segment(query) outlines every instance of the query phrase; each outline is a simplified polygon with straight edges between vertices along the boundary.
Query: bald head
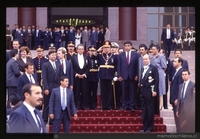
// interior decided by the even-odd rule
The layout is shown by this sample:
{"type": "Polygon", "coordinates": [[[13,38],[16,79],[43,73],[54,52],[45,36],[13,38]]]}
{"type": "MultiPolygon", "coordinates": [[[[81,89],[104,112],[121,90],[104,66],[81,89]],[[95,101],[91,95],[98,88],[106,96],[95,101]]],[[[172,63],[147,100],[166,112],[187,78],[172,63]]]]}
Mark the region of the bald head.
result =
{"type": "Polygon", "coordinates": [[[144,65],[148,65],[150,62],[150,58],[148,54],[145,54],[143,57],[143,61],[144,65]]]}

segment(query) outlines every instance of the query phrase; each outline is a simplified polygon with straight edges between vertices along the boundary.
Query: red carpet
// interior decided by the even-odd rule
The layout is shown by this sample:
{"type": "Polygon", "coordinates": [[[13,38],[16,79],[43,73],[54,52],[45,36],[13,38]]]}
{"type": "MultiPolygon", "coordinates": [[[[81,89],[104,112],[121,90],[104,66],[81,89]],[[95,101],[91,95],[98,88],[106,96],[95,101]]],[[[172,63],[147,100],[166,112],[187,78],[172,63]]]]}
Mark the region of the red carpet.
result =
{"type": "MultiPolygon", "coordinates": [[[[142,128],[143,127],[142,122],[142,118],[137,116],[141,115],[141,111],[139,110],[134,111],[136,112],[117,110],[111,110],[113,111],[105,110],[79,110],[78,113],[79,119],[77,120],[71,119],[71,127],[70,132],[73,133],[80,133],[84,132],[85,133],[90,132],[95,133],[99,132],[116,133],[116,132],[121,133],[139,132],[142,128]]],[[[157,115],[157,116],[154,117],[155,121],[154,123],[155,123],[153,132],[166,132],[166,125],[163,125],[163,118],[162,118],[157,115]]],[[[49,126],[49,131],[52,132],[52,125],[49,126]]],[[[63,128],[61,125],[61,132],[63,132],[63,128]]]]}
{"type": "MultiPolygon", "coordinates": [[[[70,132],[73,133],[98,133],[102,132],[107,133],[127,133],[138,132],[143,129],[142,119],[141,117],[137,117],[141,115],[141,110],[134,110],[136,111],[132,112],[129,110],[124,111],[120,110],[78,110],[78,115],[79,119],[77,120],[71,119],[71,123],[70,132]]],[[[158,115],[155,115],[154,120],[155,118],[153,132],[157,133],[160,132],[166,132],[166,125],[163,124],[163,118],[158,115]]],[[[52,125],[50,125],[49,127],[49,131],[51,134],[52,130],[52,125]]],[[[63,132],[63,126],[61,126],[61,132],[63,132]]]]}

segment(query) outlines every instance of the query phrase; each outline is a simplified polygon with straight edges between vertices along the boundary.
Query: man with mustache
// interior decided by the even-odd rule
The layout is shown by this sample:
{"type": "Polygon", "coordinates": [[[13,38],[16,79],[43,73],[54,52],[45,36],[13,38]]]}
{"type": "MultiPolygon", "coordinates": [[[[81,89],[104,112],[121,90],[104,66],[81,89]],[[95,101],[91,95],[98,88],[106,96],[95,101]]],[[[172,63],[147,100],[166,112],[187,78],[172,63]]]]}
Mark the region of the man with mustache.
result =
{"type": "Polygon", "coordinates": [[[28,83],[23,87],[22,92],[25,99],[22,105],[11,113],[10,116],[8,123],[10,130],[11,133],[46,133],[44,121],[43,120],[40,111],[38,111],[35,107],[39,106],[42,102],[43,97],[42,94],[42,90],[40,86],[36,84],[30,83],[28,83]]]}

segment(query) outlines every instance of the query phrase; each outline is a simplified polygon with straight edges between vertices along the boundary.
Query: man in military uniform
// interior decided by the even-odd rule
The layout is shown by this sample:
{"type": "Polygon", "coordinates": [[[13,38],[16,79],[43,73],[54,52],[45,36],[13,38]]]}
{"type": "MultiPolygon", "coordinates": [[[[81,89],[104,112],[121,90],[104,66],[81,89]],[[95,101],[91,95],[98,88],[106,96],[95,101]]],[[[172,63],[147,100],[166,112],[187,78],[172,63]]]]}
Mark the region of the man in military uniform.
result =
{"type": "Polygon", "coordinates": [[[191,31],[190,42],[190,48],[191,46],[190,50],[195,50],[195,38],[196,32],[194,31],[194,27],[191,27],[191,31]]]}
{"type": "MultiPolygon", "coordinates": [[[[101,100],[102,108],[104,110],[112,110],[114,107],[113,99],[112,86],[112,81],[115,76],[115,72],[117,71],[117,56],[112,54],[111,51],[111,45],[110,41],[106,41],[102,44],[104,45],[97,50],[100,51],[101,51],[102,48],[103,50],[101,54],[97,54],[96,56],[99,61],[99,68],[98,77],[100,80],[101,100]]],[[[92,57],[95,58],[95,56],[92,57]]]]}
{"type": "Polygon", "coordinates": [[[9,25],[6,25],[6,48],[7,50],[12,49],[11,46],[11,42],[13,38],[12,37],[12,32],[9,27],[9,25]]]}
{"type": "Polygon", "coordinates": [[[76,54],[75,51],[75,44],[71,41],[69,41],[67,46],[67,50],[66,57],[68,61],[71,61],[72,56],[75,54],[76,54]]]}
{"type": "Polygon", "coordinates": [[[96,51],[96,50],[94,46],[90,46],[88,49],[88,60],[90,67],[89,66],[89,71],[87,77],[88,75],[88,85],[87,106],[89,109],[93,109],[93,110],[97,108],[97,94],[98,82],[99,80],[97,76],[98,74],[98,70],[99,64],[97,59],[92,59],[92,55],[97,52],[96,51]]]}
{"type": "MultiPolygon", "coordinates": [[[[112,83],[113,87],[114,99],[115,109],[119,110],[121,107],[121,96],[122,94],[121,81],[118,80],[118,74],[119,73],[115,72],[115,77],[112,83]]],[[[111,45],[111,51],[118,59],[119,54],[118,52],[119,46],[116,42],[112,42],[111,45]]]]}
{"type": "Polygon", "coordinates": [[[39,45],[36,49],[37,53],[37,57],[33,58],[33,62],[35,67],[36,72],[38,76],[39,85],[42,86],[42,80],[41,75],[42,77],[41,73],[42,75],[42,67],[43,63],[47,62],[48,60],[48,59],[44,57],[44,48],[43,47],[39,45]]]}

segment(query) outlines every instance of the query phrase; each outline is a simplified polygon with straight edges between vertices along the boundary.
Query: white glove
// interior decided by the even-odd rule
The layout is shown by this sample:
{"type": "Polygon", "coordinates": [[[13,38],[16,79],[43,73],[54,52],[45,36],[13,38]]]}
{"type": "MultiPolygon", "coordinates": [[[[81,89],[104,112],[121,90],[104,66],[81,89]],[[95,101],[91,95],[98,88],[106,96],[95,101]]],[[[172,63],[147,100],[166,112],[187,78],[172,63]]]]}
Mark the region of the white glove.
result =
{"type": "Polygon", "coordinates": [[[116,82],[118,79],[119,78],[115,77],[112,79],[116,82]]]}

